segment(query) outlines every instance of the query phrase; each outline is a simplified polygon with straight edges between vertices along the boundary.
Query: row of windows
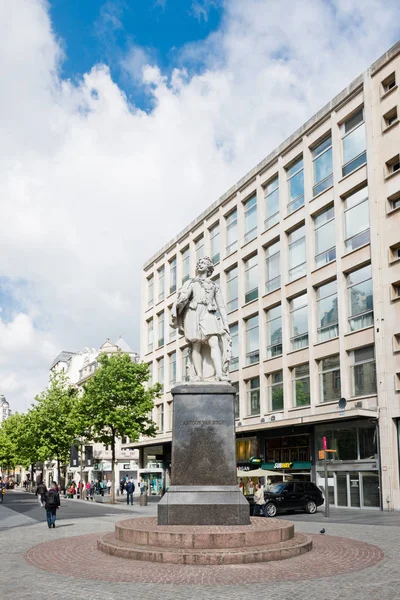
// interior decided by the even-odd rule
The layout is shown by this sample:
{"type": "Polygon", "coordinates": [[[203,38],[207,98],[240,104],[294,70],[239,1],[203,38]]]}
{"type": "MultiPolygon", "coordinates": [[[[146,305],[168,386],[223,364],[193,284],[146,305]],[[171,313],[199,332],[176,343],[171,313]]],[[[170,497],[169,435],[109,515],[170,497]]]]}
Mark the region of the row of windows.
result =
{"type": "MultiPolygon", "coordinates": [[[[346,252],[352,251],[370,242],[368,191],[367,185],[353,192],[344,199],[344,243],[346,252]]],[[[336,260],[336,227],[334,207],[330,205],[314,217],[314,263],[315,269],[336,260]]],[[[301,225],[287,234],[288,262],[288,269],[287,278],[289,282],[307,274],[306,248],[306,225],[301,225]]],[[[265,294],[281,287],[281,272],[280,255],[281,243],[279,239],[265,247],[265,294]]],[[[259,292],[258,287],[259,279],[258,264],[259,258],[256,254],[244,260],[245,282],[245,304],[257,298],[259,292]]],[[[226,273],[228,289],[227,311],[235,310],[238,306],[237,290],[238,286],[238,268],[234,267],[226,273]]],[[[158,301],[163,300],[165,296],[165,266],[157,270],[158,284],[158,301]]],[[[190,277],[190,263],[189,248],[186,248],[183,260],[182,278],[185,282],[190,277]]],[[[148,289],[148,307],[153,306],[155,298],[154,291],[154,275],[147,279],[148,289]]],[[[170,278],[173,290],[176,291],[176,259],[173,259],[174,266],[170,273],[170,278]]],[[[196,248],[196,260],[204,254],[204,245],[201,245],[199,255],[196,248]]],[[[220,255],[215,245],[213,256],[219,259],[220,255]]]]}
{"type": "MultiPolygon", "coordinates": [[[[367,265],[346,274],[347,292],[347,307],[348,331],[352,332],[373,325],[373,294],[371,265],[367,265]]],[[[339,320],[337,283],[336,279],[315,288],[317,342],[322,342],[339,336],[339,320]]],[[[306,292],[288,300],[288,311],[290,330],[290,347],[285,351],[293,351],[309,346],[309,320],[310,310],[309,293],[306,292]]],[[[277,304],[266,311],[265,318],[267,359],[283,354],[283,312],[281,304],[277,304]]],[[[257,314],[243,321],[245,344],[246,366],[260,361],[260,345],[259,324],[260,318],[257,314]]],[[[228,312],[238,308],[238,296],[237,276],[231,270],[227,279],[227,300],[228,312]]],[[[231,370],[239,369],[239,323],[231,323],[230,328],[232,339],[232,351],[231,370]]],[[[158,325],[157,348],[165,344],[165,314],[163,310],[158,316],[158,325]]],[[[154,318],[147,321],[147,349],[150,353],[154,347],[154,318]]],[[[255,280],[256,287],[247,288],[246,296],[248,300],[257,298],[257,280],[255,280]]],[[[177,331],[169,326],[169,342],[177,339],[177,331]]],[[[246,276],[250,282],[251,277],[247,271],[246,276]]]]}

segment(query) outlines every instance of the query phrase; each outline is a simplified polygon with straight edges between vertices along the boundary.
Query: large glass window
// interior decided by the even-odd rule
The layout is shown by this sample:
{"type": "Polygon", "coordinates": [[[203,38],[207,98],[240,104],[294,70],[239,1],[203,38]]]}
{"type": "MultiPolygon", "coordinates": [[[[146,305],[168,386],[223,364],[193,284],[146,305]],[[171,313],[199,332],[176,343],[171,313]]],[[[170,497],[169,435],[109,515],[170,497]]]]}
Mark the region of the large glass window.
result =
{"type": "Polygon", "coordinates": [[[306,364],[300,365],[292,369],[293,403],[295,407],[302,406],[306,406],[310,404],[310,390],[309,367],[308,363],[306,364]]]}
{"type": "Polygon", "coordinates": [[[147,342],[148,352],[150,352],[153,350],[153,346],[154,340],[153,342],[154,328],[154,324],[153,319],[150,319],[147,323],[147,342]]]}
{"type": "Polygon", "coordinates": [[[314,218],[315,238],[315,257],[316,267],[322,266],[336,259],[335,232],[334,209],[332,206],[314,218]]]}
{"type": "Polygon", "coordinates": [[[154,277],[152,274],[147,280],[148,303],[148,307],[151,308],[154,304],[154,277]]]}
{"type": "Polygon", "coordinates": [[[345,200],[345,210],[344,214],[345,224],[345,245],[347,253],[348,252],[370,242],[370,233],[368,195],[368,187],[365,187],[348,196],[345,200]]]}
{"type": "Polygon", "coordinates": [[[189,381],[189,373],[188,369],[189,361],[189,352],[188,347],[186,347],[182,349],[181,354],[181,361],[182,381],[185,381],[183,382],[189,381]]]}
{"type": "Polygon", "coordinates": [[[229,367],[229,371],[233,371],[239,369],[239,332],[238,323],[230,325],[230,333],[232,341],[232,347],[231,358],[229,367]]]}
{"type": "Polygon", "coordinates": [[[257,200],[256,196],[254,196],[245,202],[244,207],[244,219],[245,231],[244,242],[246,243],[254,239],[257,235],[257,200]]]}
{"type": "Polygon", "coordinates": [[[220,228],[219,223],[215,224],[210,230],[210,245],[211,259],[214,265],[220,261],[220,228]]]}
{"type": "Polygon", "coordinates": [[[339,336],[338,318],[337,281],[335,280],[317,288],[317,308],[318,320],[317,324],[318,342],[326,341],[327,340],[339,336]]]}
{"type": "Polygon", "coordinates": [[[296,350],[308,346],[308,315],[307,294],[304,294],[291,300],[290,305],[291,336],[291,350],[296,350]]]}
{"type": "Polygon", "coordinates": [[[366,163],[366,143],[365,126],[363,113],[363,109],[361,109],[344,122],[341,128],[342,129],[343,159],[342,175],[344,176],[350,173],[362,165],[366,163]]]}
{"type": "Polygon", "coordinates": [[[170,281],[170,293],[172,293],[176,291],[177,283],[177,261],[175,256],[174,258],[169,261],[170,281]]]}
{"type": "Polygon", "coordinates": [[[226,236],[227,240],[226,241],[227,245],[226,250],[226,255],[228,256],[234,252],[237,248],[238,233],[237,224],[237,211],[236,209],[226,216],[226,236]]]}
{"type": "Polygon", "coordinates": [[[176,340],[178,334],[178,330],[174,327],[172,325],[172,318],[171,314],[172,312],[172,308],[170,308],[169,311],[169,320],[168,324],[169,336],[169,342],[176,340]]]}
{"type": "Polygon", "coordinates": [[[240,417],[240,405],[239,386],[239,382],[232,382],[231,386],[232,385],[235,389],[234,406],[234,411],[235,419],[239,419],[240,417]]]}
{"type": "Polygon", "coordinates": [[[176,382],[176,352],[174,352],[169,355],[169,376],[170,386],[172,387],[176,382]]]}
{"type": "Polygon", "coordinates": [[[250,318],[245,321],[246,335],[246,365],[250,365],[259,362],[259,320],[258,315],[250,318]]]}
{"type": "Polygon", "coordinates": [[[247,408],[249,416],[258,415],[260,414],[260,379],[258,376],[247,381],[246,385],[247,387],[247,408]]]}
{"type": "Polygon", "coordinates": [[[163,357],[157,360],[157,380],[161,385],[163,389],[164,387],[164,359],[163,357]]]}
{"type": "Polygon", "coordinates": [[[341,396],[340,365],[339,355],[328,357],[319,361],[319,369],[320,387],[321,401],[323,402],[338,401],[341,396]]]}
{"type": "Polygon", "coordinates": [[[267,315],[267,357],[270,358],[277,356],[282,355],[282,313],[281,304],[268,310],[267,315]]]}
{"type": "Polygon", "coordinates": [[[280,240],[270,245],[265,248],[266,270],[266,294],[273,291],[281,286],[280,267],[280,240]]]}
{"type": "Polygon", "coordinates": [[[268,183],[264,190],[265,196],[265,228],[267,229],[279,222],[279,178],[277,177],[268,183]]]}
{"type": "Polygon", "coordinates": [[[283,374],[282,370],[277,372],[273,373],[272,372],[269,378],[270,382],[269,387],[269,397],[270,411],[282,411],[284,407],[284,402],[283,379],[283,374]]]}
{"type": "Polygon", "coordinates": [[[258,256],[254,255],[248,259],[244,262],[245,270],[245,303],[250,302],[258,298],[258,256]]]}
{"type": "Polygon", "coordinates": [[[230,312],[238,308],[238,267],[236,266],[226,272],[227,286],[227,311],[230,312]]]}
{"type": "Polygon", "coordinates": [[[306,274],[306,246],[305,227],[304,225],[292,231],[288,236],[289,250],[289,282],[306,274]]]}
{"type": "Polygon", "coordinates": [[[182,283],[183,283],[189,279],[190,275],[190,253],[189,246],[188,246],[181,252],[182,270],[182,283]]]}
{"type": "Polygon", "coordinates": [[[371,264],[352,272],[347,275],[348,296],[349,304],[349,328],[351,332],[369,326],[373,324],[373,297],[371,264]]]}
{"type": "Polygon", "coordinates": [[[287,169],[287,174],[289,193],[288,214],[290,214],[300,207],[304,205],[304,180],[303,159],[302,157],[294,163],[291,167],[287,169]]]}
{"type": "Polygon", "coordinates": [[[159,268],[157,272],[158,276],[158,301],[160,301],[164,300],[165,294],[165,267],[163,266],[159,268]]]}
{"type": "Polygon", "coordinates": [[[159,432],[162,433],[164,430],[164,404],[159,404],[161,405],[157,405],[156,409],[157,419],[157,424],[159,432]]]}
{"type": "Polygon", "coordinates": [[[196,262],[200,259],[204,257],[205,253],[204,241],[204,237],[202,234],[200,237],[196,239],[194,243],[195,247],[195,250],[196,262]]]}
{"type": "Polygon", "coordinates": [[[327,189],[333,184],[332,165],[332,142],[330,136],[318,144],[312,151],[314,177],[313,196],[315,196],[327,189]]]}
{"type": "Polygon", "coordinates": [[[162,311],[158,316],[158,347],[164,345],[164,338],[165,322],[165,318],[164,311],[162,311]]]}
{"type": "Polygon", "coordinates": [[[375,394],[377,390],[376,383],[376,371],[374,345],[356,349],[353,353],[352,380],[352,396],[354,397],[375,394]]]}

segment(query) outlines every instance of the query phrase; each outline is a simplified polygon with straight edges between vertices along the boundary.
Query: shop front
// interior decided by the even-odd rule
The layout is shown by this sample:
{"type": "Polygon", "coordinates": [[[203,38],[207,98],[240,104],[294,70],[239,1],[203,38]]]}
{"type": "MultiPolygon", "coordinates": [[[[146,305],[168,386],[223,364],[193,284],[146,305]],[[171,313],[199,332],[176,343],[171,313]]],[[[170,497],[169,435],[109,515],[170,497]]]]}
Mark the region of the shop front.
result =
{"type": "MultiPolygon", "coordinates": [[[[338,507],[371,509],[381,509],[378,443],[378,432],[376,423],[374,419],[361,419],[321,425],[315,427],[315,434],[316,456],[323,447],[323,438],[326,437],[327,449],[334,451],[327,453],[329,505],[338,507]]],[[[325,487],[324,466],[323,460],[317,460],[317,484],[323,491],[325,487]]]]}
{"type": "Polygon", "coordinates": [[[268,472],[268,481],[272,483],[294,479],[308,481],[312,480],[311,439],[311,434],[307,431],[296,433],[291,431],[284,435],[277,435],[276,432],[272,432],[265,441],[265,461],[262,465],[262,469],[268,472]]]}
{"type": "Polygon", "coordinates": [[[143,483],[148,495],[161,495],[164,487],[164,470],[162,467],[162,463],[155,463],[154,466],[150,463],[147,468],[139,469],[138,472],[138,480],[140,488],[143,481],[143,483]]]}

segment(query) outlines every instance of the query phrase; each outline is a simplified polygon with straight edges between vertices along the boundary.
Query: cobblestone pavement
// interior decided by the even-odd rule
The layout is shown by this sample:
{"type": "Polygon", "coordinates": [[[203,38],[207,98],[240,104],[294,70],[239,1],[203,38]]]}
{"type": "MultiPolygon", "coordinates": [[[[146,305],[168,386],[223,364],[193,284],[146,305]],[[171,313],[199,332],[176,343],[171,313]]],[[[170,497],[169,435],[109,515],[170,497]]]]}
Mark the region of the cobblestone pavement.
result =
{"type": "MultiPolygon", "coordinates": [[[[60,520],[56,530],[49,530],[45,522],[34,524],[22,524],[11,529],[0,531],[0,568],[2,597],[12,596],[15,600],[47,600],[55,596],[66,597],[70,600],[80,599],[89,595],[97,600],[114,600],[126,596],[147,595],[160,596],[165,600],[190,600],[201,596],[201,600],[247,600],[251,596],[265,599],[298,600],[398,600],[400,585],[400,539],[398,526],[354,524],[349,520],[345,523],[325,522],[326,534],[324,541],[329,545],[329,536],[337,536],[365,542],[381,548],[384,553],[383,559],[363,570],[350,572],[340,575],[311,579],[290,580],[290,574],[294,575],[296,559],[289,559],[279,565],[285,567],[287,575],[279,580],[248,583],[230,580],[230,585],[206,585],[200,581],[193,585],[168,585],[160,583],[143,583],[143,577],[136,579],[132,576],[133,566],[129,560],[114,559],[123,562],[129,581],[104,581],[88,578],[100,565],[94,565],[85,570],[77,569],[73,575],[44,572],[22,558],[31,547],[50,541],[59,541],[66,552],[74,543],[73,536],[93,536],[105,532],[112,531],[115,522],[123,518],[124,514],[103,515],[99,517],[94,509],[92,518],[68,519],[60,520]]],[[[311,534],[317,534],[321,526],[319,520],[313,520],[306,516],[296,515],[296,530],[311,534]]],[[[319,539],[318,537],[315,550],[308,555],[317,567],[318,562],[329,563],[329,559],[323,551],[318,552],[319,539]]],[[[344,565],[358,559],[353,556],[346,557],[343,551],[341,558],[344,565]]],[[[139,506],[131,516],[145,516],[139,506]]],[[[392,515],[391,519],[400,525],[400,515],[392,515]]],[[[141,563],[141,573],[146,573],[146,563],[141,563]]],[[[0,505],[0,527],[2,515],[0,505]]]]}

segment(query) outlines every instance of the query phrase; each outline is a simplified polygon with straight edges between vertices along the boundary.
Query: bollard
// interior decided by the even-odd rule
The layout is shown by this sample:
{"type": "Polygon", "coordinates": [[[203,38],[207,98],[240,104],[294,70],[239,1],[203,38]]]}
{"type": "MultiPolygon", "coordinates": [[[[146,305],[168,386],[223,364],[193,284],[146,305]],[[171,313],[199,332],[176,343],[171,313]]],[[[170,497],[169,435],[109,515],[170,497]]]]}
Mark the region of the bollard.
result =
{"type": "Polygon", "coordinates": [[[144,493],[140,495],[140,506],[147,506],[147,493],[144,493]]]}

